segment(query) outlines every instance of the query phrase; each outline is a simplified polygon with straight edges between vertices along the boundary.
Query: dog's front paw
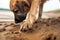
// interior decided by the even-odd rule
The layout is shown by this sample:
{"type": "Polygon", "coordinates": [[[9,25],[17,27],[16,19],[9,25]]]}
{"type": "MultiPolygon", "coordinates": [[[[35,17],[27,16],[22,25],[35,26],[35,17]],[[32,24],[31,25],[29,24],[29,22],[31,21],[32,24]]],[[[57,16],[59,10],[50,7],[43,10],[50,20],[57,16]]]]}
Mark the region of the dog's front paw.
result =
{"type": "Polygon", "coordinates": [[[27,31],[27,30],[31,29],[33,24],[29,21],[24,21],[19,25],[21,25],[20,28],[19,32],[23,31],[27,31]]]}

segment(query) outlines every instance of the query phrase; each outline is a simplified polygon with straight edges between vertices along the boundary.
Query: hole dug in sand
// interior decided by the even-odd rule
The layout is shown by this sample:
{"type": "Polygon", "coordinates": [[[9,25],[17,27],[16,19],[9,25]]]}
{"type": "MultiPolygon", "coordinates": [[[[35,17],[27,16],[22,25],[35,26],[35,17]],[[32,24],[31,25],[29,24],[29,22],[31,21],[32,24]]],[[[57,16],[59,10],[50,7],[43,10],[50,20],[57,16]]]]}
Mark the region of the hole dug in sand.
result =
{"type": "Polygon", "coordinates": [[[49,34],[49,35],[42,38],[44,40],[57,40],[57,36],[53,34],[49,34]]]}

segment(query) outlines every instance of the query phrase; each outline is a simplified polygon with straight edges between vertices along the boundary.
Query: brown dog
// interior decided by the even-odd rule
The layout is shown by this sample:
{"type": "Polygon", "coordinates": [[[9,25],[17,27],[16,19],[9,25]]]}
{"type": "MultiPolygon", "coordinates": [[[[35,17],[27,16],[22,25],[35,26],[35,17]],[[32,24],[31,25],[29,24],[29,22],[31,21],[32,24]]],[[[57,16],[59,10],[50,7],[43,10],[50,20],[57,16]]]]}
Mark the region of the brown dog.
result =
{"type": "Polygon", "coordinates": [[[43,5],[46,0],[10,0],[10,10],[13,11],[14,15],[15,15],[15,22],[18,23],[22,22],[21,24],[20,30],[27,30],[27,29],[32,27],[32,25],[35,21],[37,21],[37,20],[40,21],[41,15],[42,14],[43,5]],[[39,13],[36,13],[38,7],[39,7],[39,13]],[[23,21],[23,22],[22,21],[23,21]]]}

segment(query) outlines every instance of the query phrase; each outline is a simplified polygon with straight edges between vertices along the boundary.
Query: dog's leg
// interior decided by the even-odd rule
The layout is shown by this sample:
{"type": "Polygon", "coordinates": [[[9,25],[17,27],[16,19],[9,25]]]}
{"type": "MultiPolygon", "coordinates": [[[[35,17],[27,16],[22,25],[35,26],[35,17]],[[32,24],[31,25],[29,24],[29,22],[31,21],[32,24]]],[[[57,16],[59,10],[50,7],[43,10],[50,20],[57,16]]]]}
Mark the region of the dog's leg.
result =
{"type": "Polygon", "coordinates": [[[31,8],[29,13],[28,13],[26,18],[21,24],[20,31],[23,31],[28,29],[32,27],[32,25],[36,20],[36,14],[37,8],[39,4],[40,0],[32,0],[31,8]]]}
{"type": "Polygon", "coordinates": [[[39,21],[37,22],[41,21],[42,12],[43,10],[43,6],[46,1],[47,0],[41,0],[41,3],[39,5],[39,13],[37,21],[39,21]]]}
{"type": "Polygon", "coordinates": [[[40,4],[39,7],[39,12],[37,21],[39,21],[37,22],[41,21],[41,19],[43,8],[43,4],[40,4]]]}

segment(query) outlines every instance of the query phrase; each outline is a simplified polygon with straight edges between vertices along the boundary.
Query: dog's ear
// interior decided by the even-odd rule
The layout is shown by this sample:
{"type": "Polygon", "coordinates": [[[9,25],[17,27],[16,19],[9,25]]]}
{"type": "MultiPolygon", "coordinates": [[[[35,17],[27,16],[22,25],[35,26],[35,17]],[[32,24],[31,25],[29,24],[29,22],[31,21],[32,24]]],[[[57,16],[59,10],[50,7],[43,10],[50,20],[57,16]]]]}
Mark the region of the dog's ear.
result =
{"type": "Polygon", "coordinates": [[[16,2],[16,0],[10,0],[10,10],[12,11],[15,7],[14,6],[16,2]]]}

